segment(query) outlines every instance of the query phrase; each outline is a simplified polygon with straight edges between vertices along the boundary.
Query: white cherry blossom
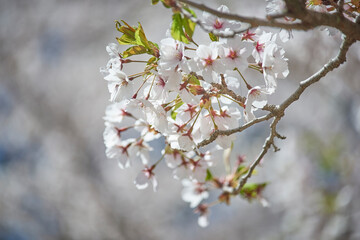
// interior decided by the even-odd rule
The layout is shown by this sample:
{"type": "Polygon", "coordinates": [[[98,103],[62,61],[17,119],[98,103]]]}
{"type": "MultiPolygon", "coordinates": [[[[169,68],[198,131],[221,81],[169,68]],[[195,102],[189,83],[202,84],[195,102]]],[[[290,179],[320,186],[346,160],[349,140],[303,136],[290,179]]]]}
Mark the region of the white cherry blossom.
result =
{"type": "MultiPolygon", "coordinates": [[[[235,30],[238,30],[241,26],[242,25],[238,22],[225,19],[219,18],[216,16],[206,12],[204,12],[203,15],[203,25],[208,29],[212,31],[216,34],[217,33],[231,33],[235,30]]],[[[221,12],[228,13],[229,13],[229,10],[227,6],[223,5],[221,5],[217,10],[221,12]]]]}
{"type": "Polygon", "coordinates": [[[116,159],[118,162],[119,167],[122,169],[127,168],[131,166],[131,159],[132,159],[129,153],[129,148],[135,141],[135,139],[131,138],[123,141],[119,141],[113,145],[106,148],[106,154],[109,159],[116,159]]]}
{"type": "Polygon", "coordinates": [[[151,167],[145,167],[145,169],[144,169],[139,173],[134,181],[135,186],[140,190],[146,189],[150,184],[153,186],[153,191],[156,192],[158,187],[158,183],[154,173],[153,170],[155,168],[151,167]]]}
{"type": "Polygon", "coordinates": [[[167,38],[160,41],[160,56],[159,67],[164,70],[168,71],[172,70],[176,70],[177,68],[184,69],[182,70],[187,69],[186,58],[185,60],[184,53],[184,44],[172,38],[167,38]]]}
{"type": "Polygon", "coordinates": [[[194,208],[199,205],[201,201],[208,198],[209,196],[207,189],[204,184],[197,182],[199,181],[187,179],[183,179],[181,183],[182,183],[183,187],[181,194],[183,201],[191,203],[190,204],[190,208],[194,208]]]}
{"type": "Polygon", "coordinates": [[[210,46],[203,45],[199,45],[199,46],[196,51],[197,57],[195,60],[197,64],[197,71],[201,71],[202,76],[204,77],[205,81],[209,82],[213,82],[214,77],[213,74],[216,75],[225,71],[225,68],[222,62],[218,59],[219,53],[219,51],[221,47],[218,43],[214,42],[209,45],[210,46]]]}
{"type": "Polygon", "coordinates": [[[129,80],[126,74],[122,71],[118,69],[109,69],[109,73],[104,79],[108,81],[108,89],[111,95],[110,100],[110,101],[114,102],[118,102],[124,99],[131,99],[134,93],[133,88],[132,86],[134,84],[129,80]]]}
{"type": "Polygon", "coordinates": [[[233,70],[234,68],[238,68],[241,72],[242,71],[248,66],[247,57],[248,57],[250,53],[250,52],[246,49],[250,47],[246,42],[242,42],[241,37],[237,35],[234,38],[230,39],[226,39],[225,43],[222,45],[223,49],[224,50],[219,51],[219,55],[226,69],[233,70]]]}
{"type": "Polygon", "coordinates": [[[275,90],[277,86],[276,79],[282,79],[286,78],[289,73],[287,60],[284,56],[285,51],[275,43],[271,43],[266,46],[264,53],[264,56],[262,64],[263,72],[267,90],[268,92],[273,93],[275,90]]]}
{"type": "Polygon", "coordinates": [[[267,97],[270,93],[266,89],[259,86],[255,86],[257,87],[254,87],[248,91],[247,98],[245,102],[244,116],[246,121],[248,122],[254,119],[255,119],[255,114],[254,116],[253,112],[264,107],[267,103],[267,97]]]}

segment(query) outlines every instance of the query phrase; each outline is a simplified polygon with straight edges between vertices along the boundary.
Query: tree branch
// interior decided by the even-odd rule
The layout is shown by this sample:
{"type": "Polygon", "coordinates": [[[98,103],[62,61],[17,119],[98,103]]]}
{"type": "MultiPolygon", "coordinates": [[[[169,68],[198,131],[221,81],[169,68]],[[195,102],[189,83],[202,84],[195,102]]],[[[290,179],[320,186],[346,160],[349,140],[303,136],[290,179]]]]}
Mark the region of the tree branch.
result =
{"type": "MultiPolygon", "coordinates": [[[[193,2],[189,0],[177,0],[180,2],[209,13],[221,18],[238,21],[249,24],[246,28],[238,31],[242,32],[249,28],[263,26],[287,29],[288,30],[301,30],[306,31],[321,26],[327,26],[336,28],[346,35],[351,37],[356,40],[360,40],[360,25],[349,20],[343,16],[336,13],[332,14],[313,11],[305,8],[300,1],[286,0],[286,3],[288,11],[285,15],[288,17],[300,19],[302,23],[283,23],[272,20],[241,16],[236,14],[221,12],[206,6],[206,5],[193,2]]],[[[235,33],[230,34],[216,34],[222,37],[232,37],[235,33]]],[[[203,29],[204,27],[200,20],[195,19],[191,16],[203,29]]],[[[207,32],[211,31],[211,29],[204,28],[207,32]]]]}
{"type": "Polygon", "coordinates": [[[225,135],[227,136],[231,135],[235,133],[241,132],[253,125],[270,119],[274,116],[273,113],[270,113],[266,115],[255,119],[237,128],[226,130],[216,130],[211,134],[210,138],[204,140],[197,145],[198,148],[205,146],[211,143],[216,140],[217,137],[221,135],[225,135]]]}
{"type": "Polygon", "coordinates": [[[270,126],[271,130],[269,137],[266,140],[261,151],[255,161],[251,164],[247,173],[240,180],[238,187],[234,190],[233,194],[235,195],[239,194],[241,190],[246,183],[249,178],[251,177],[253,172],[257,166],[261,161],[271,147],[272,146],[274,146],[275,151],[276,151],[280,150],[276,146],[274,142],[274,138],[279,136],[279,135],[276,130],[276,127],[282,116],[276,116],[270,126]]]}

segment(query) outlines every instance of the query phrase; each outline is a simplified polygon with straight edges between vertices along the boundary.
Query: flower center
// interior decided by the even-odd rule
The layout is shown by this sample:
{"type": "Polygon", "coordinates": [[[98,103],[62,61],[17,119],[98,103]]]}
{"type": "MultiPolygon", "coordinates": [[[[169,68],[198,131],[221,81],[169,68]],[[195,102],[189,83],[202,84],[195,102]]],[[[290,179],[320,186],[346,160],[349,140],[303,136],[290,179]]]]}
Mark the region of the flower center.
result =
{"type": "Polygon", "coordinates": [[[223,23],[218,19],[216,19],[215,23],[213,25],[214,28],[217,29],[222,29],[223,27],[223,23]]]}
{"type": "Polygon", "coordinates": [[[230,51],[227,57],[228,57],[234,60],[236,57],[237,59],[237,55],[236,51],[230,50],[230,51]]]}
{"type": "Polygon", "coordinates": [[[213,65],[211,64],[214,62],[213,58],[212,60],[210,56],[206,59],[204,59],[205,63],[205,66],[213,65]]]}
{"type": "Polygon", "coordinates": [[[264,49],[264,43],[260,44],[262,43],[257,42],[255,47],[257,52],[262,52],[264,49]]]}

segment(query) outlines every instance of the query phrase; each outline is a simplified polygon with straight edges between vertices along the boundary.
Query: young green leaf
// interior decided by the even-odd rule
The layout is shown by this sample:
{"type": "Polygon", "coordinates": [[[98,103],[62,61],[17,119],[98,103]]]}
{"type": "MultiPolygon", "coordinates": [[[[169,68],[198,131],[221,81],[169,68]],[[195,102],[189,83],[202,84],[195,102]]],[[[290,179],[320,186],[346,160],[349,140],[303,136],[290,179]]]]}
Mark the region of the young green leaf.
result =
{"type": "Polygon", "coordinates": [[[176,119],[177,113],[178,112],[172,111],[171,112],[171,117],[174,121],[176,119]]]}
{"type": "Polygon", "coordinates": [[[185,43],[189,43],[189,41],[187,37],[185,35],[183,28],[183,21],[182,17],[180,13],[176,13],[172,15],[173,20],[171,28],[171,36],[176,40],[177,40],[181,41],[185,43]]]}
{"type": "Polygon", "coordinates": [[[266,187],[267,183],[246,183],[243,187],[240,192],[240,194],[246,198],[246,199],[251,200],[258,198],[261,194],[261,193],[264,189],[266,187]]]}
{"type": "Polygon", "coordinates": [[[213,180],[213,176],[210,170],[208,169],[207,168],[205,181],[212,181],[213,180]]]}
{"type": "Polygon", "coordinates": [[[147,49],[145,47],[138,45],[140,46],[134,46],[129,48],[124,51],[122,55],[123,55],[124,58],[126,58],[130,56],[135,55],[143,54],[147,52],[147,49]]]}
{"type": "MultiPolygon", "coordinates": [[[[184,16],[182,21],[183,23],[184,28],[185,32],[188,36],[188,37],[192,38],[195,28],[196,24],[187,17],[184,16]]],[[[194,17],[196,17],[196,16],[195,12],[188,8],[183,8],[187,11],[194,17]]]]}
{"type": "MultiPolygon", "coordinates": [[[[173,16],[173,20],[171,28],[171,34],[174,39],[181,41],[185,43],[189,43],[193,35],[196,24],[186,17],[181,15],[181,13],[174,13],[173,16]]],[[[196,15],[189,8],[188,11],[194,15],[196,15]]]]}
{"type": "Polygon", "coordinates": [[[135,32],[135,36],[136,42],[137,44],[143,46],[147,49],[150,49],[149,43],[146,37],[143,29],[140,23],[138,23],[138,27],[135,32]]]}
{"type": "Polygon", "coordinates": [[[209,35],[209,36],[212,42],[213,41],[219,41],[219,37],[210,32],[209,35]]]}

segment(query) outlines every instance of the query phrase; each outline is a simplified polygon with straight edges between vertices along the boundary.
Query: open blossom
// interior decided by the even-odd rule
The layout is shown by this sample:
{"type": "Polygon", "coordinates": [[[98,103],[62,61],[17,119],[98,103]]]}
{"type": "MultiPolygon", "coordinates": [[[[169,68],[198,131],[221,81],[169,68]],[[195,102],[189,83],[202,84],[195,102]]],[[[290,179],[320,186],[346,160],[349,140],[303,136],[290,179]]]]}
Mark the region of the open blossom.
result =
{"type": "Polygon", "coordinates": [[[270,94],[267,90],[258,86],[256,86],[249,90],[248,93],[247,98],[245,102],[244,116],[246,121],[248,122],[254,119],[255,119],[255,115],[253,113],[255,110],[263,108],[267,103],[267,95],[270,94]]]}
{"type": "Polygon", "coordinates": [[[100,72],[105,76],[109,74],[109,69],[117,69],[122,70],[123,65],[121,64],[123,63],[122,60],[119,50],[119,45],[114,43],[111,43],[106,46],[106,50],[111,58],[110,59],[105,67],[100,68],[100,72]]]}
{"type": "Polygon", "coordinates": [[[110,105],[106,108],[106,113],[104,119],[105,120],[114,123],[119,123],[123,121],[124,117],[129,116],[131,116],[131,114],[126,111],[126,107],[129,101],[130,100],[124,100],[120,102],[116,102],[110,105]]]}
{"type": "Polygon", "coordinates": [[[182,70],[187,69],[186,58],[185,60],[184,51],[184,44],[172,38],[167,38],[160,41],[160,56],[159,67],[164,70],[168,71],[172,70],[176,70],[177,68],[184,69],[182,70]]]}
{"type": "Polygon", "coordinates": [[[210,46],[203,45],[199,45],[199,46],[196,51],[197,57],[195,61],[197,65],[197,69],[194,71],[201,71],[202,76],[203,76],[205,81],[209,82],[213,82],[213,74],[223,73],[225,70],[225,68],[222,62],[218,59],[219,53],[219,51],[221,47],[218,43],[214,42],[209,45],[210,46]]]}
{"type": "MultiPolygon", "coordinates": [[[[237,30],[240,28],[241,24],[238,22],[220,18],[204,11],[203,16],[203,22],[204,26],[211,30],[215,33],[232,33],[232,31],[237,30]]],[[[228,13],[229,13],[229,10],[227,6],[223,5],[221,5],[217,10],[221,12],[228,13]]]]}
{"type": "MultiPolygon", "coordinates": [[[[241,116],[240,112],[235,108],[229,108],[226,106],[219,111],[214,110],[204,115],[200,119],[200,130],[203,136],[207,138],[215,131],[215,127],[220,130],[226,130],[235,128],[239,126],[239,120],[241,116]]],[[[220,136],[216,139],[216,143],[223,148],[229,148],[233,140],[236,140],[234,135],[225,136],[220,136]]]]}
{"type": "Polygon", "coordinates": [[[235,37],[231,39],[227,39],[225,43],[223,45],[223,51],[220,51],[219,54],[220,58],[223,62],[224,66],[229,70],[234,70],[232,69],[237,68],[241,71],[248,67],[247,57],[249,56],[249,52],[247,49],[247,43],[242,41],[240,36],[235,36],[235,37]]]}
{"type": "Polygon", "coordinates": [[[134,84],[128,79],[128,78],[126,74],[122,71],[118,69],[109,69],[109,73],[104,79],[108,81],[108,89],[111,95],[110,100],[110,101],[114,102],[118,102],[124,99],[130,99],[134,93],[132,85],[134,84]]]}
{"type": "Polygon", "coordinates": [[[183,159],[183,157],[180,151],[176,149],[172,149],[171,152],[172,153],[165,154],[165,161],[168,167],[173,169],[177,167],[182,163],[183,159]]]}
{"type": "Polygon", "coordinates": [[[272,33],[263,31],[259,29],[258,29],[254,32],[257,34],[253,36],[254,42],[254,49],[252,53],[252,55],[257,63],[261,63],[263,59],[265,48],[267,45],[276,40],[276,38],[275,36],[274,38],[272,33]]]}
{"type": "Polygon", "coordinates": [[[209,213],[209,209],[208,205],[204,204],[200,204],[196,209],[195,212],[200,214],[199,218],[198,219],[198,225],[201,227],[207,227],[209,224],[208,217],[209,213]]]}
{"type": "Polygon", "coordinates": [[[139,173],[134,181],[134,183],[138,189],[142,190],[143,189],[147,188],[151,183],[153,187],[153,191],[156,192],[157,190],[158,184],[157,180],[153,171],[154,167],[154,166],[152,167],[146,167],[139,173]]]}
{"type": "Polygon", "coordinates": [[[111,146],[107,147],[106,152],[107,157],[110,159],[116,159],[118,162],[119,167],[122,169],[127,168],[131,166],[131,159],[132,159],[129,153],[129,149],[131,145],[135,142],[135,139],[131,138],[132,139],[128,139],[121,141],[119,141],[111,146]]]}
{"type": "Polygon", "coordinates": [[[144,141],[145,140],[141,138],[141,139],[132,144],[130,148],[129,153],[132,156],[136,156],[141,158],[143,164],[146,165],[149,163],[149,152],[153,150],[149,145],[148,143],[144,141]]]}
{"type": "Polygon", "coordinates": [[[195,180],[183,179],[182,182],[183,187],[184,187],[181,193],[182,198],[185,202],[189,202],[190,203],[190,207],[193,208],[199,205],[201,201],[208,198],[209,194],[205,185],[195,180]]]}
{"type": "Polygon", "coordinates": [[[285,51],[280,47],[274,43],[271,43],[265,47],[264,56],[262,64],[264,77],[266,85],[267,90],[272,94],[275,90],[277,86],[276,79],[282,79],[286,78],[289,73],[287,60],[284,56],[285,51]]]}

